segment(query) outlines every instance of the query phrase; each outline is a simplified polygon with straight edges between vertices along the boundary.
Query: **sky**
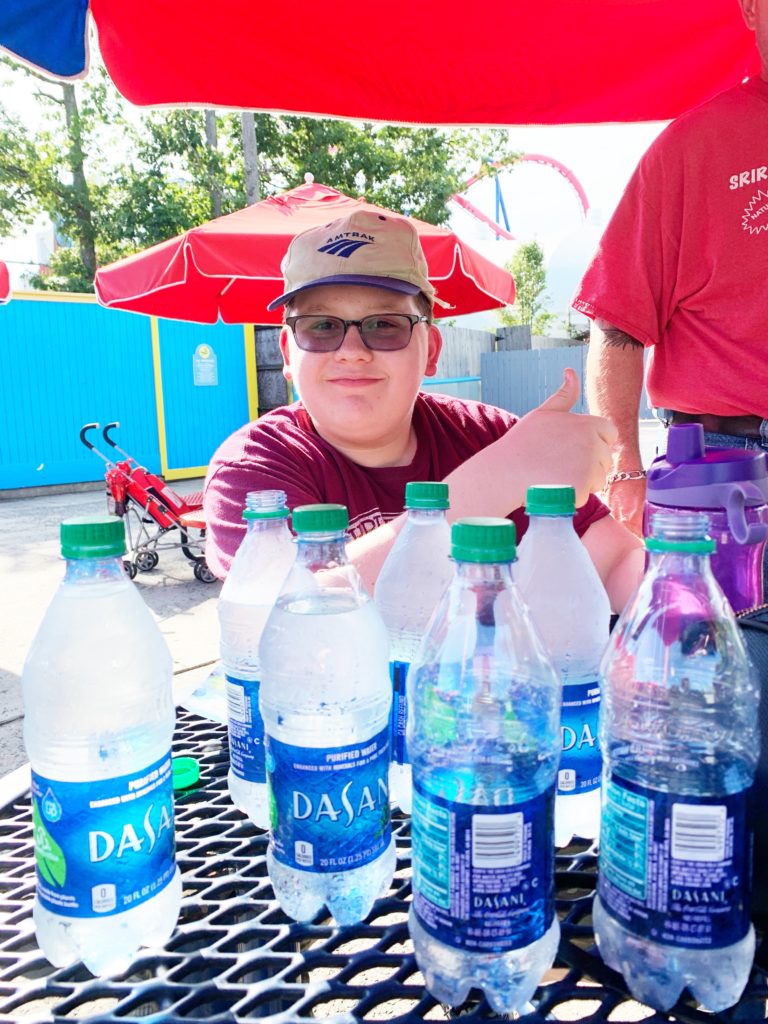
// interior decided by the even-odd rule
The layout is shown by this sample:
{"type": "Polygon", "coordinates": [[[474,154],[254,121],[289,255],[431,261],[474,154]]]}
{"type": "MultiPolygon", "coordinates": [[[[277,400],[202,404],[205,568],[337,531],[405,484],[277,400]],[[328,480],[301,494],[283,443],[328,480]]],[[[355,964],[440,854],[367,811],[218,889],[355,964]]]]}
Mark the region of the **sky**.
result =
{"type": "MultiPolygon", "coordinates": [[[[589,126],[530,126],[509,128],[513,147],[520,152],[541,154],[558,160],[574,174],[586,193],[590,209],[586,221],[571,186],[555,169],[524,162],[501,174],[500,181],[511,233],[521,242],[536,239],[544,250],[550,307],[562,315],[604,227],[641,155],[661,130],[665,123],[644,123],[589,126]]],[[[490,230],[454,204],[451,225],[460,237],[499,265],[510,259],[517,243],[496,239],[490,230]]],[[[0,258],[9,261],[12,285],[19,288],[24,267],[20,261],[35,261],[39,258],[37,238],[41,227],[12,239],[0,239],[0,258]]],[[[3,103],[32,127],[37,116],[37,108],[29,93],[37,86],[30,82],[10,87],[7,79],[1,86],[3,103]]],[[[495,194],[493,180],[484,180],[464,194],[489,217],[495,217],[495,194]]]]}

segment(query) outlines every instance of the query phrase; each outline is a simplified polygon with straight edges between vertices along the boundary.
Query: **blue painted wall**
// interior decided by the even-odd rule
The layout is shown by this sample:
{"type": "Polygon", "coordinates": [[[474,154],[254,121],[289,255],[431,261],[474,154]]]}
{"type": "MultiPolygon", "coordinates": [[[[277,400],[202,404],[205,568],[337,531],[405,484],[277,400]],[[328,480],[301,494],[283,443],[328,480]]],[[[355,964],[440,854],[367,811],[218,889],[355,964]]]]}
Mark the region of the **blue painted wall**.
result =
{"type": "Polygon", "coordinates": [[[168,466],[172,468],[206,466],[217,447],[226,437],[249,420],[245,372],[244,330],[242,325],[200,325],[160,319],[158,330],[160,347],[163,400],[168,466]],[[218,383],[214,386],[195,384],[193,364],[196,349],[202,344],[207,346],[215,358],[218,383]]]}
{"type": "Polygon", "coordinates": [[[79,429],[85,422],[121,420],[122,429],[114,435],[120,445],[155,472],[160,470],[160,458],[154,396],[151,341],[148,319],[126,314],[116,314],[93,303],[12,300],[0,314],[0,489],[49,485],[101,479],[105,464],[79,442],[79,429]]]}
{"type": "MultiPolygon", "coordinates": [[[[87,422],[121,422],[112,436],[124,450],[154,473],[162,473],[161,436],[155,387],[151,321],[149,317],[103,308],[94,301],[60,298],[33,299],[16,296],[0,310],[0,490],[101,480],[106,464],[79,442],[79,430],[87,422]]],[[[243,326],[208,326],[159,320],[158,329],[167,469],[183,476],[183,470],[205,467],[216,448],[231,432],[249,420],[243,326]],[[216,353],[218,377],[217,386],[194,385],[192,355],[202,342],[216,353]]],[[[118,459],[118,453],[101,442],[100,449],[118,459]]],[[[94,444],[102,438],[94,431],[89,435],[94,444]]]]}

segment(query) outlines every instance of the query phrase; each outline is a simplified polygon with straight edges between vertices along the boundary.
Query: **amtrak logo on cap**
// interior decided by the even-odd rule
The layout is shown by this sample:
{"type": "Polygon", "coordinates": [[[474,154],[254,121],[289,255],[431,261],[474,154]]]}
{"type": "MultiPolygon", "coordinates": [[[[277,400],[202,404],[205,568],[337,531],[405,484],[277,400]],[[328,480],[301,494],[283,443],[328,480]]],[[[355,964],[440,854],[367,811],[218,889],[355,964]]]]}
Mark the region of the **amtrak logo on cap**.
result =
{"type": "Polygon", "coordinates": [[[370,235],[365,235],[358,232],[347,232],[332,239],[324,245],[319,247],[317,251],[326,254],[339,257],[348,258],[363,246],[371,244],[375,241],[374,237],[370,235]]]}

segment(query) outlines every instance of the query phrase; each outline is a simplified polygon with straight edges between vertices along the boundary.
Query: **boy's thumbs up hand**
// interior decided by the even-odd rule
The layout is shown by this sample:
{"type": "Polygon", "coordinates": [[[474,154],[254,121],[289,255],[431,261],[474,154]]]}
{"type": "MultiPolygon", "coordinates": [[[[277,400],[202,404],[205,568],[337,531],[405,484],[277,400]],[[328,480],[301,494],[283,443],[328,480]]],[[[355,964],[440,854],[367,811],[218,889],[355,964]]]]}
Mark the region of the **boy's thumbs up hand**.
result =
{"type": "Polygon", "coordinates": [[[575,488],[577,506],[584,505],[590,492],[601,491],[612,464],[611,446],[617,441],[617,430],[606,418],[570,412],[580,395],[579,378],[573,369],[564,370],[564,378],[561,386],[533,410],[520,420],[507,436],[520,461],[520,467],[526,476],[525,486],[540,484],[571,484],[575,488]]]}
{"type": "Polygon", "coordinates": [[[544,410],[560,412],[569,412],[580,396],[580,384],[576,372],[570,368],[565,368],[563,381],[559,388],[541,403],[537,410],[544,410]]]}

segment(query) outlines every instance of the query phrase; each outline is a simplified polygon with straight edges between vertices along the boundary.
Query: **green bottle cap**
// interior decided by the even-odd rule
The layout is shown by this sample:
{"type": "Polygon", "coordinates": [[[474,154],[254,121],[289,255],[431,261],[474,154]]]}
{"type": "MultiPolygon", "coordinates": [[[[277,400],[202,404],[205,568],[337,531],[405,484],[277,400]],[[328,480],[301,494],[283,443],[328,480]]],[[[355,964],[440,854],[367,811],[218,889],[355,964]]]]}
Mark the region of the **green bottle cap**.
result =
{"type": "Polygon", "coordinates": [[[62,522],[60,528],[61,553],[66,559],[84,559],[105,558],[124,554],[126,550],[124,521],[118,517],[105,515],[72,518],[62,522]]]}
{"type": "Polygon", "coordinates": [[[199,780],[200,776],[200,770],[198,761],[194,758],[189,756],[174,756],[172,759],[172,782],[174,791],[178,791],[188,789],[195,785],[199,780]]]}
{"type": "Polygon", "coordinates": [[[292,522],[294,531],[299,534],[312,533],[343,533],[348,525],[348,511],[346,506],[339,504],[313,504],[300,506],[293,509],[292,522]]]}
{"type": "Polygon", "coordinates": [[[449,509],[448,485],[440,482],[407,482],[405,490],[405,509],[449,509]]]}
{"type": "Polygon", "coordinates": [[[516,532],[514,523],[507,519],[478,517],[462,519],[452,525],[452,556],[455,560],[479,563],[508,562],[514,561],[516,556],[516,532]]]}
{"type": "Polygon", "coordinates": [[[568,485],[536,485],[528,488],[526,498],[526,513],[530,516],[534,515],[545,516],[554,516],[575,515],[575,489],[568,485]]]}

